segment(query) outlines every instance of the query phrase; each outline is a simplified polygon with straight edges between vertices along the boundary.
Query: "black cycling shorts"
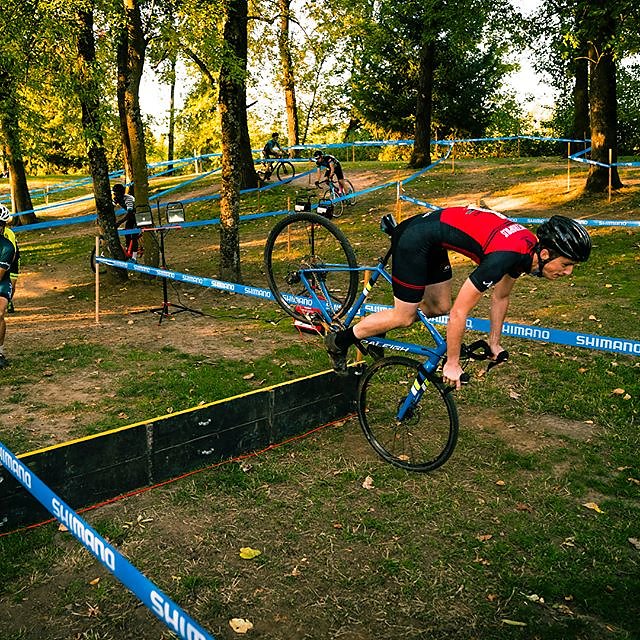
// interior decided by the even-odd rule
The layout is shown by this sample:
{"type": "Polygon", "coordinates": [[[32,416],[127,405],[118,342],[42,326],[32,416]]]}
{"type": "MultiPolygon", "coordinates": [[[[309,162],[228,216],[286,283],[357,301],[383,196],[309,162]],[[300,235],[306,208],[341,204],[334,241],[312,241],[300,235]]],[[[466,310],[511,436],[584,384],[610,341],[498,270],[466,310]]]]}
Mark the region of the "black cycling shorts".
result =
{"type": "Polygon", "coordinates": [[[393,239],[392,268],[392,284],[394,296],[403,302],[417,303],[422,300],[426,286],[445,282],[451,279],[452,275],[448,253],[441,243],[439,215],[431,213],[428,217],[418,216],[405,220],[396,228],[393,239]]]}
{"type": "MultiPolygon", "coordinates": [[[[344,179],[344,175],[343,170],[340,164],[338,164],[334,166],[334,173],[336,177],[339,181],[344,179]]],[[[325,178],[329,178],[330,173],[330,169],[326,169],[328,170],[325,173],[325,178]]]]}

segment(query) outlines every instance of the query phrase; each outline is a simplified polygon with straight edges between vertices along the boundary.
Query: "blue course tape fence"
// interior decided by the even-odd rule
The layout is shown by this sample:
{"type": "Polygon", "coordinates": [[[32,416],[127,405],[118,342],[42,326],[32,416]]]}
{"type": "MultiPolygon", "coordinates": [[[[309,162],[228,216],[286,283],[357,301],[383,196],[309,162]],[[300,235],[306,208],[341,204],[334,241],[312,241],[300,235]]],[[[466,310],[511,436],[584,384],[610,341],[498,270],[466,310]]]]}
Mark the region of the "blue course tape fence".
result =
{"type": "Polygon", "coordinates": [[[36,499],[61,523],[66,527],[71,535],[79,542],[100,562],[174,633],[184,640],[215,640],[213,636],[206,631],[146,577],[113,546],[108,542],[31,471],[8,449],[0,441],[0,464],[36,499]]]}
{"type": "MultiPolygon", "coordinates": [[[[628,339],[552,329],[548,328],[510,323],[503,323],[503,335],[544,342],[617,353],[623,355],[631,355],[640,356],[640,341],[628,339]]],[[[275,300],[270,290],[258,287],[232,283],[210,278],[128,262],[120,261],[104,257],[97,257],[96,262],[170,280],[267,300],[275,300]]],[[[488,319],[467,318],[467,329],[488,333],[490,327],[488,319]]],[[[312,307],[312,300],[303,296],[287,297],[289,302],[312,307]]],[[[367,304],[364,309],[367,313],[389,308],[388,306],[367,304]]],[[[433,320],[437,324],[446,324],[449,316],[441,316],[433,320]]]]}
{"type": "MultiPolygon", "coordinates": [[[[576,222],[584,226],[591,227],[640,227],[640,220],[586,220],[576,219],[576,222]]],[[[439,210],[441,207],[422,200],[417,199],[409,196],[401,195],[399,199],[433,210],[439,210]]],[[[510,215],[509,219],[522,224],[541,224],[548,220],[548,218],[534,217],[511,217],[510,215]]]]}

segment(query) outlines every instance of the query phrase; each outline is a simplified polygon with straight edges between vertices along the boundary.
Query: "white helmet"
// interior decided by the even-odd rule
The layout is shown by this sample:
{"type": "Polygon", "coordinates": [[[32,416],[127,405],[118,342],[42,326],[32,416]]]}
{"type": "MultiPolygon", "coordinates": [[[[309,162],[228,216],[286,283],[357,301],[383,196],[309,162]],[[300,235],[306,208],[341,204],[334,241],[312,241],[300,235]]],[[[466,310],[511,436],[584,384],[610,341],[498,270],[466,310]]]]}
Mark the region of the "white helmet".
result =
{"type": "Polygon", "coordinates": [[[2,204],[0,204],[0,223],[6,223],[10,220],[12,216],[8,208],[2,204]]]}

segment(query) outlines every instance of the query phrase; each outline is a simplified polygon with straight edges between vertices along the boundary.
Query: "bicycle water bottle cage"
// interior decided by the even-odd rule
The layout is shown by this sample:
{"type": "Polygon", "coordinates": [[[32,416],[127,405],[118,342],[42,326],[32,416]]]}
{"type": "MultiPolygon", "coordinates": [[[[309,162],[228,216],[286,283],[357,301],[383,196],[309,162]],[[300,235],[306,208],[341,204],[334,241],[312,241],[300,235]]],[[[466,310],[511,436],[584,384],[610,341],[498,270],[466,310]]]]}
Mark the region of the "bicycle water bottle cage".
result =
{"type": "Polygon", "coordinates": [[[390,236],[393,236],[393,231],[397,226],[397,222],[392,214],[385,214],[381,219],[380,227],[383,232],[390,236]]]}

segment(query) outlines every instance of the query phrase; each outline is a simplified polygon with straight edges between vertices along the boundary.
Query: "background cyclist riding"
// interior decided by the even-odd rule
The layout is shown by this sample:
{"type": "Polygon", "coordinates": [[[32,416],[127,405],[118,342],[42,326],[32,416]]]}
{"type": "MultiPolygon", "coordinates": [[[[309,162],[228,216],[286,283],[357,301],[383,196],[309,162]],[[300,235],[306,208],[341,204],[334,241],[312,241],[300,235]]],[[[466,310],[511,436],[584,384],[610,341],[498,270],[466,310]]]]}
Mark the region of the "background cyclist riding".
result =
{"type": "Polygon", "coordinates": [[[316,187],[319,187],[321,178],[331,181],[335,175],[339,185],[339,195],[341,196],[349,192],[344,177],[344,173],[341,164],[337,158],[328,154],[324,154],[322,151],[318,150],[312,155],[318,169],[318,178],[315,183],[316,187]]]}
{"type": "MultiPolygon", "coordinates": [[[[117,183],[112,188],[113,198],[113,202],[125,210],[125,215],[115,220],[118,227],[124,223],[126,229],[138,229],[135,216],[135,200],[133,196],[125,192],[125,188],[123,184],[117,183]]],[[[140,233],[126,235],[125,245],[130,248],[130,259],[137,262],[138,254],[138,248],[140,233]]]]}
{"type": "Polygon", "coordinates": [[[521,225],[496,212],[469,206],[447,208],[404,220],[395,230],[393,237],[392,283],[395,307],[369,315],[356,325],[345,330],[328,334],[325,338],[327,349],[337,371],[345,371],[348,347],[361,339],[381,334],[392,329],[409,326],[415,321],[418,307],[430,318],[449,313],[447,328],[447,360],[443,368],[443,382],[460,387],[460,351],[468,315],[488,288],[493,287],[490,312],[490,332],[488,342],[495,359],[505,350],[499,344],[510,294],[517,277],[525,273],[554,280],[572,273],[574,264],[588,260],[591,249],[591,240],[585,229],[573,219],[555,215],[537,229],[537,236],[521,225]],[[463,284],[455,300],[451,306],[451,267],[446,250],[453,250],[470,258],[478,265],[463,284]]]}
{"type": "Polygon", "coordinates": [[[265,181],[269,179],[273,171],[273,163],[267,161],[272,158],[278,159],[285,156],[284,150],[280,147],[279,140],[279,132],[273,132],[269,140],[264,145],[262,153],[263,158],[266,169],[264,177],[265,181]]]}

